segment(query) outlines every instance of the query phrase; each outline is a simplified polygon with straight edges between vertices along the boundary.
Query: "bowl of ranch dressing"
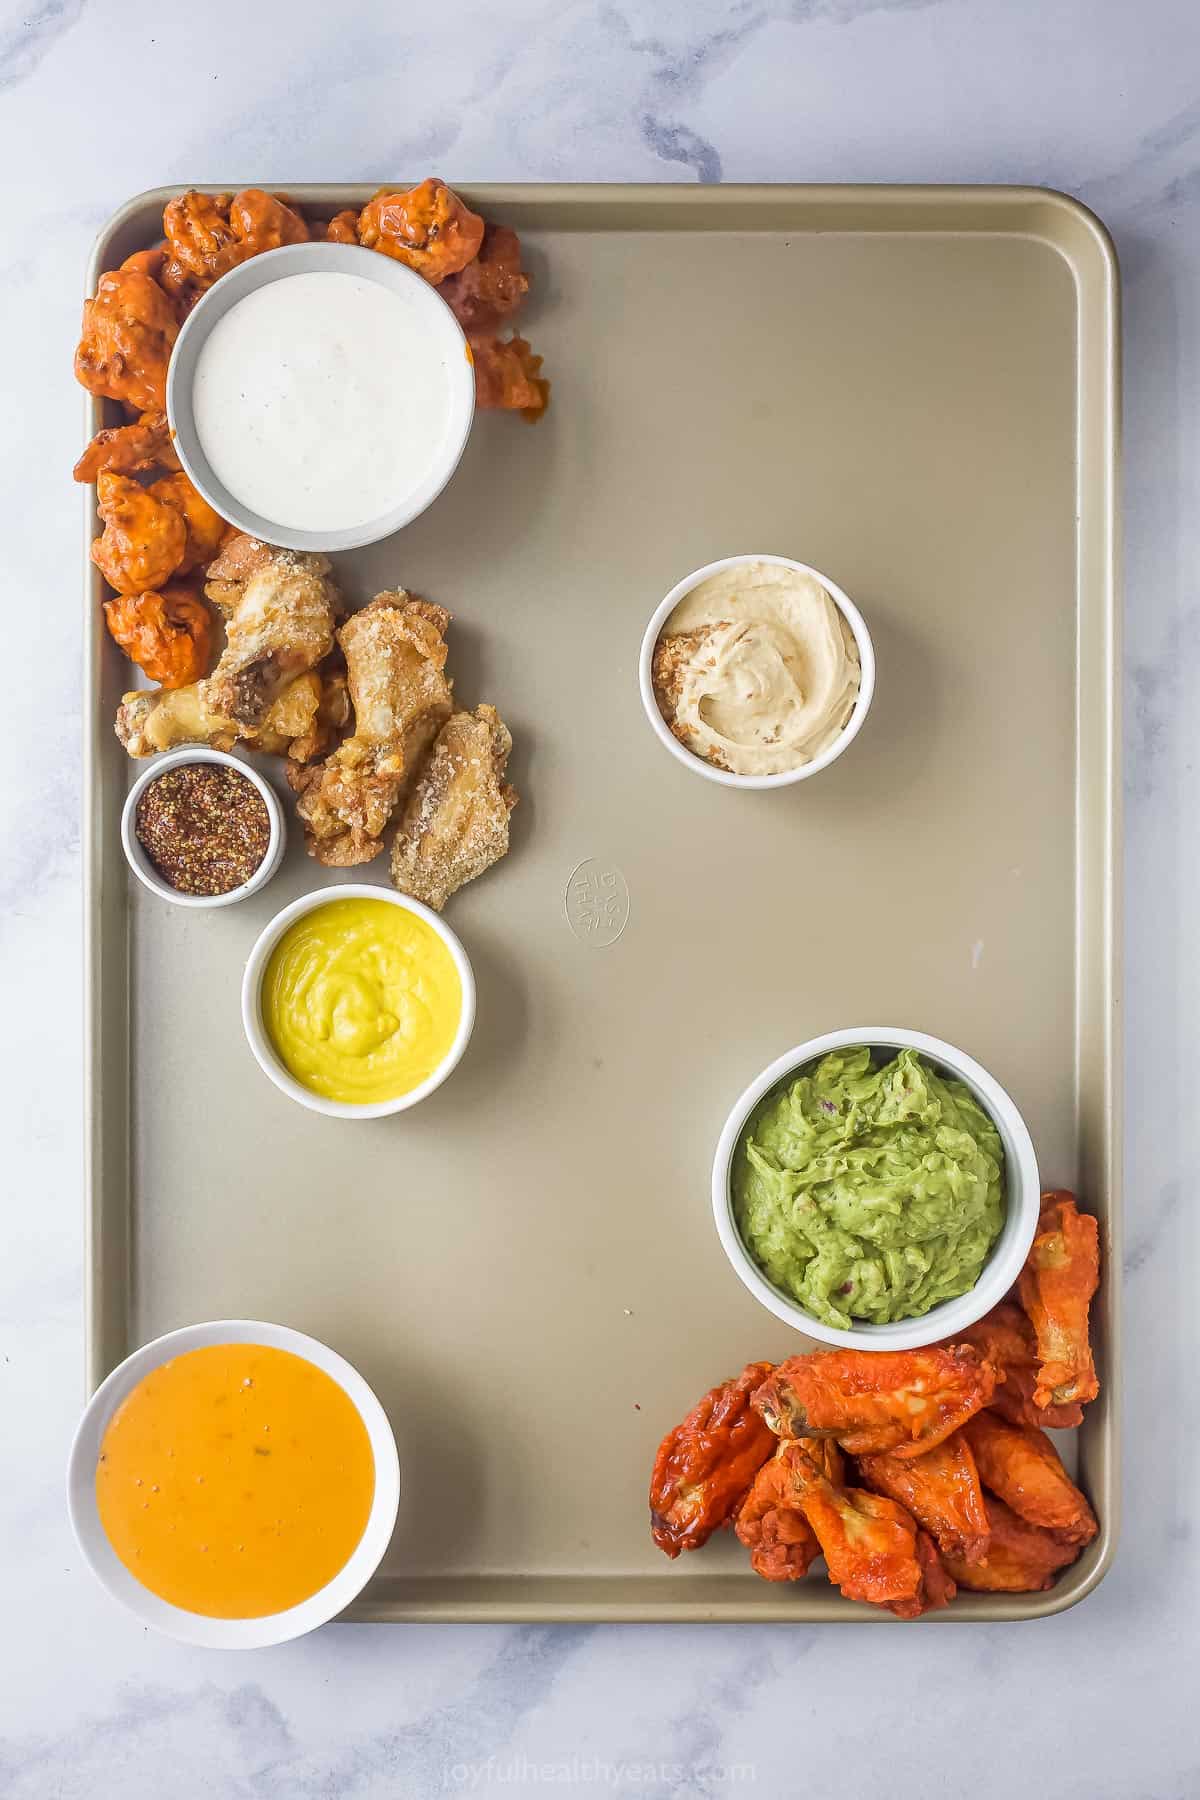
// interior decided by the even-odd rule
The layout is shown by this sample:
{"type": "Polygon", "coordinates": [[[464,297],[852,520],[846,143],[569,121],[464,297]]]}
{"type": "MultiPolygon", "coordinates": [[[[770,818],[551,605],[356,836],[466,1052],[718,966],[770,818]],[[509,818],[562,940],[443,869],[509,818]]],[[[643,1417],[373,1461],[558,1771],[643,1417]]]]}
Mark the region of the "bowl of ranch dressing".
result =
{"type": "Polygon", "coordinates": [[[190,313],[173,351],[167,379],[168,416],[176,450],[191,482],[222,516],[256,538],[301,551],[340,551],[381,540],[417,518],[443,490],[462,456],[474,417],[474,372],[466,339],[455,316],[433,287],[402,263],[359,247],[321,242],[288,246],[251,258],[218,281],[190,313]]]}

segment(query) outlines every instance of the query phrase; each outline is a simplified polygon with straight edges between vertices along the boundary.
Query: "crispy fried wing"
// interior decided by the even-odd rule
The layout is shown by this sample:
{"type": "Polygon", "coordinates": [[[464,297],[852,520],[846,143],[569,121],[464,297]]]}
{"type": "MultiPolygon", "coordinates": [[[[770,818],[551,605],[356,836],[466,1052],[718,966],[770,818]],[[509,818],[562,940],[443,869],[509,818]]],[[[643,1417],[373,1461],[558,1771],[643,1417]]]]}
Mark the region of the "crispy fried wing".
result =
{"type": "Polygon", "coordinates": [[[847,1598],[884,1606],[901,1618],[912,1618],[947,1603],[955,1588],[941,1569],[936,1548],[903,1507],[887,1497],[866,1490],[836,1486],[796,1442],[783,1447],[794,1491],[825,1556],[831,1580],[847,1598]]]}
{"type": "Polygon", "coordinates": [[[212,616],[201,595],[188,583],[173,582],[156,591],[119,596],[103,606],[109,632],[128,657],[166,690],[177,689],[200,680],[208,671],[212,647],[212,616]]]}
{"type": "Polygon", "coordinates": [[[443,635],[451,619],[446,610],[401,591],[381,594],[347,621],[338,635],[346,660],[349,691],[354,710],[355,730],[322,765],[287,772],[296,794],[309,854],[327,866],[349,866],[370,860],[382,848],[382,836],[421,759],[451,709],[451,687],[444,674],[447,651],[443,635]]]}
{"type": "MultiPolygon", "coordinates": [[[[751,1551],[751,1563],[757,1574],[770,1582],[801,1579],[820,1552],[820,1545],[800,1506],[786,1456],[789,1445],[781,1441],[774,1456],[761,1467],[737,1516],[735,1528],[739,1540],[751,1551]]],[[[837,1487],[844,1481],[844,1466],[840,1451],[833,1439],[800,1439],[799,1444],[837,1487]]]]}
{"type": "Polygon", "coordinates": [[[90,393],[125,403],[138,412],[164,410],[167,366],[179,331],[179,319],[169,297],[153,279],[139,269],[123,269],[101,275],[95,296],[84,302],[82,332],[75,356],[75,377],[90,393]]]}
{"type": "Polygon", "coordinates": [[[755,1397],[754,1404],[778,1436],[833,1436],[853,1455],[889,1450],[902,1459],[915,1457],[934,1447],[992,1398],[996,1372],[970,1346],[959,1345],[894,1352],[833,1351],[793,1357],[781,1364],[755,1397]]]}
{"type": "Polygon", "coordinates": [[[988,1540],[987,1517],[975,1460],[961,1430],[920,1456],[903,1458],[890,1453],[867,1454],[858,1459],[859,1473],[868,1486],[903,1505],[941,1548],[973,1562],[985,1553],[988,1540]]]}
{"type": "Polygon", "coordinates": [[[322,671],[310,671],[285,688],[268,713],[266,724],[270,731],[259,733],[260,747],[287,756],[293,763],[302,764],[326,756],[345,729],[351,717],[351,705],[345,671],[326,669],[322,671]],[[261,741],[267,734],[274,740],[269,744],[261,741]]]}
{"type": "Polygon", "coordinates": [[[73,476],[77,482],[94,482],[103,470],[124,475],[160,468],[175,471],[181,467],[173,445],[165,411],[143,412],[135,422],[102,430],[92,439],[74,467],[73,476]]]}
{"type": "Polygon", "coordinates": [[[444,281],[439,290],[467,333],[486,334],[494,332],[504,319],[518,309],[528,291],[529,281],[521,265],[520,243],[516,233],[508,227],[486,224],[479,253],[467,266],[444,281]]]}
{"type": "Polygon", "coordinates": [[[431,177],[403,193],[383,189],[363,208],[357,223],[360,244],[408,264],[434,286],[461,270],[478,255],[484,232],[484,222],[443,181],[431,177]]]}
{"type": "Polygon", "coordinates": [[[999,1379],[989,1407],[1012,1422],[1048,1429],[1066,1429],[1078,1426],[1082,1421],[1082,1408],[1076,1403],[1046,1408],[1037,1407],[1033,1397],[1037,1382],[1038,1357],[1035,1335],[1026,1314],[1015,1303],[1003,1301],[981,1320],[957,1334],[960,1340],[972,1344],[997,1370],[999,1379]]]}
{"type": "Polygon", "coordinates": [[[183,558],[177,568],[177,573],[186,574],[213,561],[230,526],[197,491],[186,474],[179,470],[152,483],[148,491],[163,504],[173,507],[183,519],[186,529],[186,544],[183,558]]]}
{"type": "Polygon", "coordinates": [[[984,1484],[1025,1521],[1052,1531],[1069,1542],[1088,1543],[1096,1534],[1099,1524],[1086,1498],[1069,1477],[1050,1439],[1041,1431],[1011,1424],[988,1411],[967,1422],[963,1429],[984,1484]]]}
{"type": "Polygon", "coordinates": [[[989,1527],[989,1547],[983,1559],[970,1563],[952,1553],[942,1552],[945,1565],[959,1586],[970,1591],[1035,1592],[1050,1588],[1056,1571],[1076,1560],[1082,1547],[1077,1543],[1067,1543],[1054,1534],[1024,1521],[994,1495],[985,1496],[989,1527]]]}
{"type": "Polygon", "coordinates": [[[450,896],[505,855],[509,844],[509,816],[517,801],[516,790],[503,779],[513,739],[494,707],[482,703],[474,712],[455,712],[440,729],[428,760],[410,793],[391,849],[392,883],[402,892],[440,911],[450,896]]]}
{"type": "Polygon", "coordinates": [[[128,477],[102,469],[97,479],[97,507],[106,530],[91,543],[90,556],[112,588],[119,594],[136,594],[161,588],[179,568],[187,547],[187,528],[179,512],[128,477]]]}
{"type": "Polygon", "coordinates": [[[734,1521],[761,1466],[771,1457],[776,1441],[749,1403],[752,1393],[771,1372],[770,1362],[750,1363],[739,1376],[714,1387],[662,1441],[655,1460],[649,1494],[651,1529],[655,1543],[670,1558],[703,1545],[716,1528],[734,1521]]]}
{"type": "Polygon", "coordinates": [[[1020,1299],[1036,1333],[1040,1366],[1033,1399],[1040,1406],[1086,1403],[1099,1392],[1089,1340],[1089,1306],[1099,1282],[1099,1234],[1096,1219],[1079,1211],[1073,1195],[1063,1190],[1043,1194],[1039,1228],[1018,1284],[1020,1299]]]}
{"type": "Polygon", "coordinates": [[[530,422],[540,417],[548,403],[551,383],[539,375],[543,359],[533,353],[527,340],[515,335],[507,341],[493,336],[471,335],[469,341],[474,365],[477,407],[483,410],[501,409],[520,411],[530,422]]]}
{"type": "Polygon", "coordinates": [[[333,649],[335,622],[342,604],[326,557],[273,547],[239,533],[220,553],[209,568],[205,592],[223,611],[227,644],[211,677],[209,698],[213,711],[246,727],[262,726],[271,707],[288,683],[320,663],[333,649]]]}
{"type": "Polygon", "coordinates": [[[202,743],[224,751],[241,742],[256,750],[295,757],[323,753],[339,723],[344,721],[346,702],[344,680],[339,674],[325,679],[313,669],[286,685],[268,711],[260,727],[247,727],[213,708],[209,682],[202,680],[174,690],[136,691],[125,695],[116,717],[115,733],[131,757],[144,758],[185,744],[202,743]]]}

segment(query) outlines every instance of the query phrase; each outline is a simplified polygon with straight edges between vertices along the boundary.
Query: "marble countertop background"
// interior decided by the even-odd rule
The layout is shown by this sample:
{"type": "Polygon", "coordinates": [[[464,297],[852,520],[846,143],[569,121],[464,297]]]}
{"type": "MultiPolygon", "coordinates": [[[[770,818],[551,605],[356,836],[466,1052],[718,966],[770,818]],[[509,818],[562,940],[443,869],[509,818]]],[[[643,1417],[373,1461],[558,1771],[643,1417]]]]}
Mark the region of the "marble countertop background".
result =
{"type": "Polygon", "coordinates": [[[6,1800],[357,1800],[564,1786],[619,1795],[997,1796],[1017,1792],[1063,1800],[1181,1800],[1200,1791],[1195,1705],[1200,1629],[1196,1170],[1200,776],[1200,431],[1200,12],[1191,0],[533,0],[400,3],[135,5],[129,0],[5,0],[0,7],[0,257],[6,409],[0,488],[10,657],[5,699],[6,777],[0,785],[0,1061],[4,1114],[0,1288],[0,1795],[6,1800]],[[78,499],[65,475],[78,448],[80,401],[67,373],[86,252],[104,218],[127,194],[161,182],[384,178],[433,166],[449,179],[992,181],[1047,184],[1080,195],[1113,229],[1124,269],[1126,333],[1128,1024],[1127,1476],[1122,1547],[1113,1573],[1081,1608],[1036,1626],[939,1629],[333,1627],[302,1643],[238,1660],[152,1639],[113,1607],[79,1564],[64,1517],[62,1466],[81,1400],[78,499]]]}

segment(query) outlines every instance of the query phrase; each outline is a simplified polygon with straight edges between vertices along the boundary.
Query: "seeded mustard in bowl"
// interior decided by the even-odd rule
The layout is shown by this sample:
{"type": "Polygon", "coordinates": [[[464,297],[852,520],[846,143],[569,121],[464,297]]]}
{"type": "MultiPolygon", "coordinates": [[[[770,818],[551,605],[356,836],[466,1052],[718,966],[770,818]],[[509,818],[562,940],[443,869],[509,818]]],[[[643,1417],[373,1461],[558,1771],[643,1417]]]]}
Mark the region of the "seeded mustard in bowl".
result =
{"type": "Polygon", "coordinates": [[[286,825],[278,797],[258,772],[234,756],[202,746],[193,746],[156,758],[131,786],[122,812],[121,840],[129,866],[143,885],[160,898],[188,909],[228,906],[260,891],[278,870],[286,845],[286,825]]]}

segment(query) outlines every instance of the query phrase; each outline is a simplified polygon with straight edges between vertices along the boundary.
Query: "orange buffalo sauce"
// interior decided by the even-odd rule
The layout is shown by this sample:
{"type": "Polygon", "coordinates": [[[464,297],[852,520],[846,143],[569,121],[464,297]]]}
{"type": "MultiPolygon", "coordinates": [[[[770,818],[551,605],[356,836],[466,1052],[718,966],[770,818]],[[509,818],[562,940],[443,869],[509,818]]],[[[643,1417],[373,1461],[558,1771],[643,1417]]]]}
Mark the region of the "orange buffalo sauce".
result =
{"type": "Polygon", "coordinates": [[[374,1458],[367,1431],[352,1401],[330,1376],[292,1352],[248,1343],[197,1348],[165,1363],[142,1380],[113,1415],[103,1438],[95,1477],[100,1522],[121,1561],[151,1592],[185,1610],[220,1618],[254,1618],[285,1610],[314,1594],[344,1566],[363,1535],[375,1492],[374,1458]]]}

